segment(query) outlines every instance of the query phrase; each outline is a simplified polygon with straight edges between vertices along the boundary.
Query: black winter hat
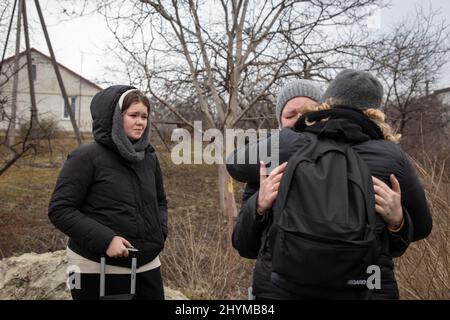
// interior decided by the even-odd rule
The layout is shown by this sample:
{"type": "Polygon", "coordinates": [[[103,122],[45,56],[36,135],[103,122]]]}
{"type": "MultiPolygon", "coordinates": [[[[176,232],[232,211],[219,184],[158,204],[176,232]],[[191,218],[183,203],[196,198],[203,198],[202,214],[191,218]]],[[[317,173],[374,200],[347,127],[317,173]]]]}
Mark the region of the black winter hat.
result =
{"type": "Polygon", "coordinates": [[[322,97],[322,102],[326,102],[332,105],[341,105],[358,109],[375,108],[380,108],[383,96],[383,88],[379,80],[369,73],[364,71],[346,69],[339,73],[333,81],[329,85],[322,97]]]}

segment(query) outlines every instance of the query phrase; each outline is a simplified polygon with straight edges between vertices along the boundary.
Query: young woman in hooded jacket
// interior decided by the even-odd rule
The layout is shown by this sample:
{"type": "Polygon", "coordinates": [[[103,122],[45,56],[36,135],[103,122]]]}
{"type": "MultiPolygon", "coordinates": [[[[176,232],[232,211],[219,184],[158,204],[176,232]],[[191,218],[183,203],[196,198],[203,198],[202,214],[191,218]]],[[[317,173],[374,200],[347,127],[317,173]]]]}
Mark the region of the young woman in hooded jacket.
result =
{"type": "MultiPolygon", "coordinates": [[[[398,299],[399,295],[392,258],[402,255],[411,241],[416,241],[427,237],[431,231],[432,222],[423,188],[410,161],[404,152],[394,143],[397,139],[385,122],[383,114],[377,109],[380,105],[383,93],[382,87],[378,80],[368,73],[354,70],[345,70],[339,74],[329,87],[321,99],[327,103],[308,111],[326,110],[304,114],[295,124],[294,129],[286,128],[269,138],[236,151],[234,158],[237,162],[227,164],[227,168],[231,176],[240,181],[248,183],[244,197],[244,203],[233,233],[233,245],[243,257],[256,259],[253,283],[253,293],[260,299],[299,299],[311,297],[298,296],[273,282],[271,276],[271,255],[264,235],[271,226],[271,208],[277,192],[264,191],[266,186],[279,186],[286,161],[298,150],[311,142],[311,134],[338,138],[352,144],[354,149],[367,164],[374,178],[374,186],[376,195],[376,210],[379,214],[377,221],[377,240],[380,250],[377,262],[381,270],[381,289],[372,290],[369,299],[398,299]],[[244,159],[249,159],[249,154],[259,155],[259,149],[267,150],[274,138],[279,140],[279,162],[284,163],[272,171],[267,178],[260,175],[266,171],[263,165],[245,163],[244,159]],[[385,209],[386,200],[378,195],[401,197],[401,207],[385,209]],[[389,183],[394,190],[388,188],[389,183]],[[278,180],[275,185],[272,180],[278,180]]],[[[332,294],[330,298],[341,299],[346,295],[332,294]]],[[[394,205],[397,201],[389,201],[394,205]]]]}
{"type": "Polygon", "coordinates": [[[59,175],[49,205],[48,217],[55,226],[69,237],[67,250],[68,266],[77,272],[80,279],[79,283],[74,282],[71,291],[73,299],[99,299],[99,288],[100,256],[106,256],[106,295],[126,294],[130,292],[130,259],[127,248],[138,248],[137,262],[136,299],[164,299],[163,285],[160,270],[159,254],[162,250],[168,233],[167,220],[167,204],[159,162],[154,149],[149,142],[149,124],[150,104],[148,98],[133,86],[116,85],[101,91],[94,96],[90,106],[93,122],[93,130],[94,142],[80,147],[70,153],[59,175]]]}

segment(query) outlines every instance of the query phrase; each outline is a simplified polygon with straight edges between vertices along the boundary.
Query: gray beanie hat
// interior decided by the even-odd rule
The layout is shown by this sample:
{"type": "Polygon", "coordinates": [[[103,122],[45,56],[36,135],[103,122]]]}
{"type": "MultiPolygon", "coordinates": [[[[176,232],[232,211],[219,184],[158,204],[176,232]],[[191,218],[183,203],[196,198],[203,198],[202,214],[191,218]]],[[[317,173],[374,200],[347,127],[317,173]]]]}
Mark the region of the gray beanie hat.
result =
{"type": "Polygon", "coordinates": [[[296,79],[285,84],[281,90],[278,95],[276,107],[276,116],[279,124],[281,125],[281,115],[284,108],[288,101],[294,98],[299,97],[306,97],[318,102],[319,102],[322,95],[321,89],[310,80],[300,79],[296,79]]]}
{"type": "Polygon", "coordinates": [[[369,73],[364,71],[352,70],[348,69],[341,71],[330,84],[322,97],[322,102],[326,102],[332,105],[341,105],[358,109],[373,108],[379,108],[381,104],[383,96],[383,88],[379,80],[369,73]]]}

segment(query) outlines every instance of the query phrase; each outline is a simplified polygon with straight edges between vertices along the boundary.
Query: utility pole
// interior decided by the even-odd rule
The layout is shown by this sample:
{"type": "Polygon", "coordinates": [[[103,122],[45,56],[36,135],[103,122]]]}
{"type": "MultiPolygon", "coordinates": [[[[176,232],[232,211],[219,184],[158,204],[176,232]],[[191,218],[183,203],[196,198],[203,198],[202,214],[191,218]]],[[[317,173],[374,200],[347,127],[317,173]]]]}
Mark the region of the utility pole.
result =
{"type": "Polygon", "coordinates": [[[39,17],[42,28],[44,32],[45,37],[50,54],[55,73],[57,78],[60,89],[63,96],[64,102],[69,115],[75,135],[80,146],[82,142],[81,136],[75,119],[75,115],[70,103],[68,97],[62,78],[60,72],[53,50],[44,19],[38,0],[34,0],[39,17]]]}

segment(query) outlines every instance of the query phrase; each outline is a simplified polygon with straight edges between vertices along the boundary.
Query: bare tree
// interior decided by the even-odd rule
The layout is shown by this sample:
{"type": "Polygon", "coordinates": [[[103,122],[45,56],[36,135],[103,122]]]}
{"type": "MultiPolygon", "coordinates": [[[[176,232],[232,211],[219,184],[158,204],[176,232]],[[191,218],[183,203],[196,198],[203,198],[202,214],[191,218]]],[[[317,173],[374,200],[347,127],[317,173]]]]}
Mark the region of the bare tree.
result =
{"type": "MultiPolygon", "coordinates": [[[[450,51],[450,40],[449,25],[445,20],[439,21],[437,12],[419,9],[415,16],[400,22],[387,34],[383,35],[373,46],[367,47],[365,53],[362,57],[368,62],[368,69],[376,73],[384,82],[387,93],[384,109],[403,136],[406,132],[405,128],[412,119],[420,117],[420,110],[416,103],[418,99],[429,95],[431,86],[439,79],[439,74],[448,59],[448,55],[450,51]]],[[[426,107],[425,103],[422,108],[426,107]]],[[[423,102],[427,100],[419,100],[423,102]]]]}
{"type": "MultiPolygon", "coordinates": [[[[131,80],[144,85],[153,97],[188,125],[193,124],[180,114],[174,101],[190,101],[201,109],[205,129],[216,128],[222,131],[233,127],[261,101],[268,98],[271,89],[282,79],[291,75],[305,77],[322,77],[323,55],[348,46],[347,42],[328,41],[324,28],[332,26],[344,26],[352,24],[366,16],[368,6],[381,4],[376,0],[356,1],[331,1],[327,0],[295,1],[213,1],[209,2],[187,1],[158,1],[143,0],[135,2],[133,6],[119,6],[113,1],[103,1],[98,8],[105,16],[109,27],[114,34],[131,80]]],[[[227,176],[224,166],[219,165],[220,197],[223,210],[225,210],[227,176]]]]}
{"type": "MultiPolygon", "coordinates": [[[[4,131],[4,136],[0,141],[0,176],[4,173],[21,158],[26,155],[32,150],[36,150],[34,146],[29,140],[31,130],[30,126],[20,142],[16,143],[10,138],[10,135],[15,133],[10,128],[12,127],[12,123],[15,123],[15,116],[6,112],[7,107],[11,102],[6,94],[4,94],[4,89],[9,83],[25,65],[16,64],[14,70],[11,70],[12,65],[6,66],[3,63],[7,49],[7,44],[11,35],[13,10],[17,5],[17,1],[3,1],[0,5],[0,32],[5,35],[1,42],[2,54],[0,62],[0,120],[3,128],[9,128],[4,131]]],[[[17,10],[19,16],[21,11],[17,10]]]]}
{"type": "Polygon", "coordinates": [[[7,31],[11,13],[11,8],[14,1],[9,0],[5,0],[0,3],[0,29],[3,33],[7,31]]]}

